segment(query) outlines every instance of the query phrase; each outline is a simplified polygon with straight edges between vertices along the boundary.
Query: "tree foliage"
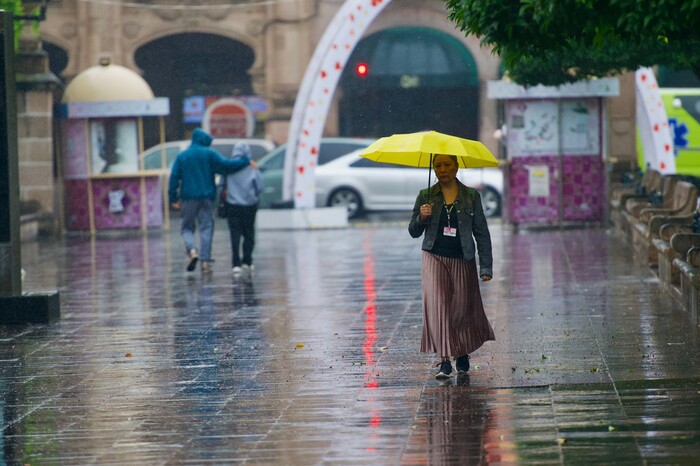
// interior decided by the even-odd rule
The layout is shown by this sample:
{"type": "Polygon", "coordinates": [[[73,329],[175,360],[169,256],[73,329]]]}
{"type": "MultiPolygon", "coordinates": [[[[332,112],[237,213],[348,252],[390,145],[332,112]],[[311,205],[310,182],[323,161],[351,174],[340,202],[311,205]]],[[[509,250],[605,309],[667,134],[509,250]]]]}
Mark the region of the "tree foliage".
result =
{"type": "MultiPolygon", "coordinates": [[[[15,16],[24,14],[24,9],[22,0],[0,0],[0,10],[13,13],[15,16]]],[[[15,49],[18,49],[19,40],[23,26],[22,22],[18,21],[15,21],[13,26],[15,42],[15,49]]]]}
{"type": "Polygon", "coordinates": [[[503,60],[509,76],[516,82],[527,85],[540,83],[554,85],[585,78],[609,75],[643,66],[662,65],[675,69],[692,69],[700,78],[700,0],[445,0],[451,18],[463,32],[480,37],[484,45],[490,46],[503,60]]]}

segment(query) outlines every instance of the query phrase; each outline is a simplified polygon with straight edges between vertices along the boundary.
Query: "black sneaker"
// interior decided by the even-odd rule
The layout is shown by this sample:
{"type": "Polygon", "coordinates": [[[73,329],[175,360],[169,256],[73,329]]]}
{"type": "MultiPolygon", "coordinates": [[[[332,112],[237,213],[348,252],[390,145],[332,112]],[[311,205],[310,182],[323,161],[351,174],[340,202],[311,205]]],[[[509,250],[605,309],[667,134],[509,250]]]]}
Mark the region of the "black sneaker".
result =
{"type": "Polygon", "coordinates": [[[470,366],[469,359],[470,361],[469,355],[464,355],[456,358],[456,367],[457,373],[464,374],[462,373],[467,373],[469,370],[470,366]]]}
{"type": "Polygon", "coordinates": [[[199,257],[196,249],[192,249],[188,252],[188,256],[189,260],[186,269],[189,273],[195,270],[199,257]]]}
{"type": "Polygon", "coordinates": [[[436,379],[449,378],[452,372],[452,366],[450,361],[451,360],[447,359],[442,361],[438,364],[440,367],[435,376],[436,379]]]}

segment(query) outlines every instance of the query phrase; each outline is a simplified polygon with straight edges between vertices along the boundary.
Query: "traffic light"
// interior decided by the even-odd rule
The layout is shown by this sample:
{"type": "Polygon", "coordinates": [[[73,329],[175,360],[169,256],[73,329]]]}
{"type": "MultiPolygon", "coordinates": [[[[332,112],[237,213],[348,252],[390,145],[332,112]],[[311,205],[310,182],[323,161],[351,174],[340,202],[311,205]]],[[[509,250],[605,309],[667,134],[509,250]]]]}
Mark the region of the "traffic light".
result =
{"type": "Polygon", "coordinates": [[[363,62],[361,62],[357,64],[355,69],[358,76],[358,77],[363,78],[367,76],[369,69],[368,65],[363,62]]]}

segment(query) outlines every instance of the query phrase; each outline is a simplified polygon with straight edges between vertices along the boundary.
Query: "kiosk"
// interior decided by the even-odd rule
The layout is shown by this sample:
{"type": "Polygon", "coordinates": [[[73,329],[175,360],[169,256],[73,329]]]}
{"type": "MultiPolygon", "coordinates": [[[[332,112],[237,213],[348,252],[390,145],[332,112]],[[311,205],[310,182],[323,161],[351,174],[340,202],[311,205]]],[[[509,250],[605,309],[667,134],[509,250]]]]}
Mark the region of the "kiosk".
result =
{"type": "Polygon", "coordinates": [[[129,69],[111,64],[105,59],[100,65],[84,71],[74,78],[65,91],[59,114],[61,118],[61,159],[60,167],[63,177],[64,196],[63,203],[64,209],[63,226],[70,231],[88,231],[92,234],[100,230],[161,228],[169,226],[167,203],[167,170],[144,170],[139,154],[143,152],[143,117],[160,117],[160,138],[164,143],[164,125],[162,117],[169,114],[169,102],[167,98],[155,98],[146,81],[129,69]]]}
{"type": "Polygon", "coordinates": [[[506,183],[503,220],[515,226],[542,225],[560,226],[569,223],[602,222],[605,217],[606,200],[605,137],[603,129],[604,113],[603,97],[619,95],[619,80],[614,77],[556,86],[538,86],[526,88],[511,82],[495,81],[488,82],[488,98],[504,100],[505,127],[503,131],[507,157],[507,162],[504,172],[506,183]]]}

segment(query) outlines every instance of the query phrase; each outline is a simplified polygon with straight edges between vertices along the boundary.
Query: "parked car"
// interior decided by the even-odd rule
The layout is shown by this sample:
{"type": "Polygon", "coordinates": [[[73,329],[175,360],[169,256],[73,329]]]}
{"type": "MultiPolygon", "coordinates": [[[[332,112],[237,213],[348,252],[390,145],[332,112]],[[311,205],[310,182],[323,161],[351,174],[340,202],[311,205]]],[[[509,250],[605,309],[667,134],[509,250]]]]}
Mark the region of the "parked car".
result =
{"type": "MultiPolygon", "coordinates": [[[[282,201],[283,168],[284,168],[286,143],[277,147],[264,157],[257,162],[262,172],[265,187],[261,194],[259,204],[260,208],[271,208],[282,201]]],[[[322,138],[320,144],[316,170],[327,163],[351,152],[363,149],[370,145],[375,140],[371,139],[345,138],[339,137],[337,138],[322,138]]]]}
{"type": "MultiPolygon", "coordinates": [[[[248,138],[215,138],[211,146],[214,150],[227,157],[231,156],[234,145],[238,142],[245,142],[250,145],[253,159],[257,161],[275,148],[275,144],[271,141],[266,139],[248,138]]],[[[144,151],[140,156],[144,160],[144,169],[158,169],[162,168],[161,143],[144,151]]],[[[191,144],[191,140],[180,140],[176,141],[166,142],[164,145],[167,168],[170,169],[177,155],[184,150],[191,144]]]]}
{"type": "MultiPolygon", "coordinates": [[[[393,164],[379,163],[360,157],[358,150],[330,162],[316,169],[316,204],[320,206],[346,206],[349,218],[356,217],[367,211],[382,210],[412,210],[418,191],[428,186],[430,172],[430,185],[435,183],[434,174],[427,168],[417,168],[393,164]]],[[[482,204],[487,218],[500,214],[503,189],[503,175],[500,168],[463,169],[458,170],[458,178],[463,184],[479,190],[482,198],[482,204]]]]}

